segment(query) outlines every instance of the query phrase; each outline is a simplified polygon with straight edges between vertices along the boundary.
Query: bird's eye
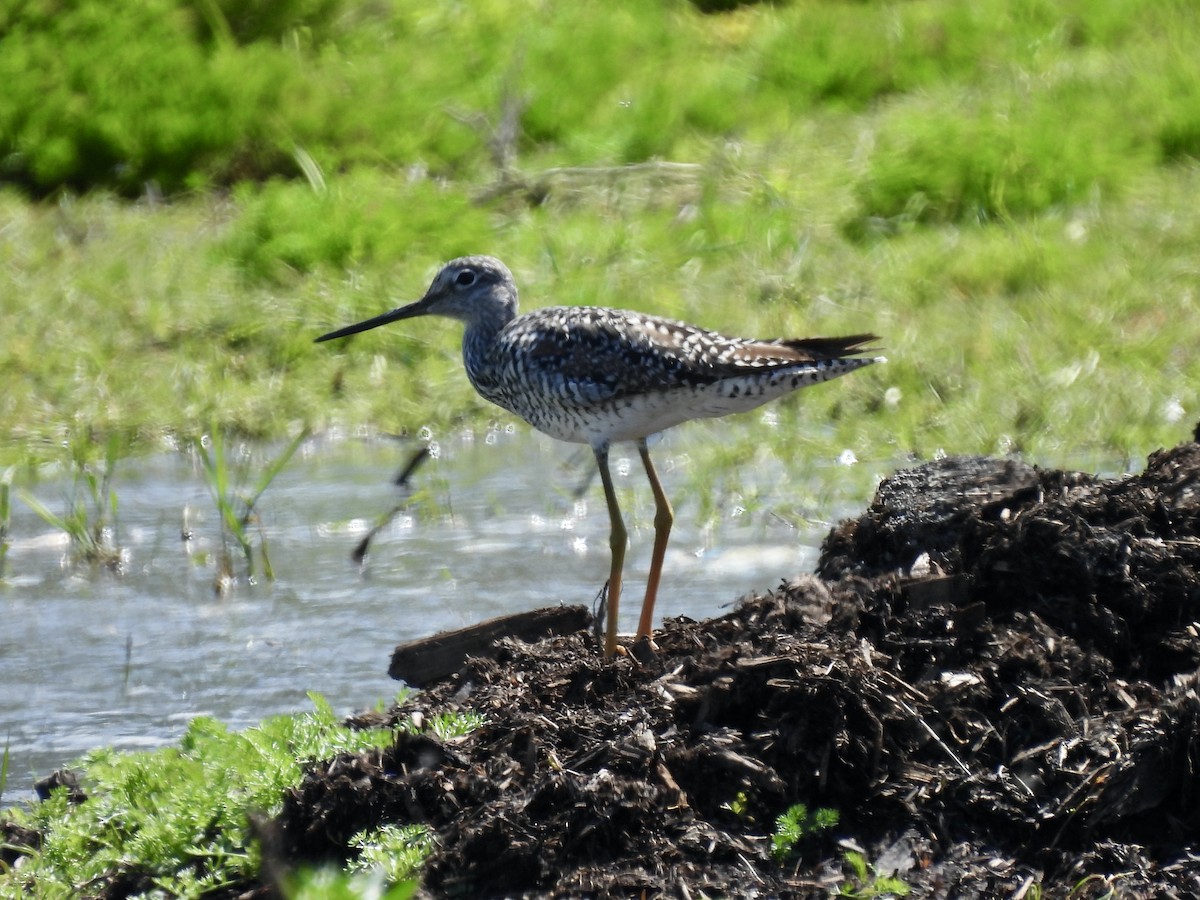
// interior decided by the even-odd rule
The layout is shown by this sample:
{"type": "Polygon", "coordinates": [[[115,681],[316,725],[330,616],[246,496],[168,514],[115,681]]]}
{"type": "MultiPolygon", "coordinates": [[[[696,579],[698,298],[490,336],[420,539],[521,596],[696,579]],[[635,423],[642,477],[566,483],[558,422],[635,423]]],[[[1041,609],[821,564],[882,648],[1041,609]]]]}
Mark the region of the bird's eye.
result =
{"type": "Polygon", "coordinates": [[[476,280],[476,275],[474,271],[467,269],[460,271],[456,277],[455,282],[457,285],[465,287],[473,285],[476,280]]]}

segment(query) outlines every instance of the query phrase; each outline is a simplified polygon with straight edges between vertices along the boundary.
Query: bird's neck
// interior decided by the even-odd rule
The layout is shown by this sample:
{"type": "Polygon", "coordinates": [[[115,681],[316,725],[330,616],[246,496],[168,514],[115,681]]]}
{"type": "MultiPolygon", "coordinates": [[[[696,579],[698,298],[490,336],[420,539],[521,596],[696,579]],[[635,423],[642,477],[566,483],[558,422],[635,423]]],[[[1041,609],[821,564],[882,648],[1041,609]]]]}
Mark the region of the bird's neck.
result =
{"type": "Polygon", "coordinates": [[[514,317],[510,312],[503,310],[495,310],[471,320],[466,324],[463,341],[463,359],[468,373],[474,381],[476,374],[492,365],[491,350],[500,332],[514,317]]]}

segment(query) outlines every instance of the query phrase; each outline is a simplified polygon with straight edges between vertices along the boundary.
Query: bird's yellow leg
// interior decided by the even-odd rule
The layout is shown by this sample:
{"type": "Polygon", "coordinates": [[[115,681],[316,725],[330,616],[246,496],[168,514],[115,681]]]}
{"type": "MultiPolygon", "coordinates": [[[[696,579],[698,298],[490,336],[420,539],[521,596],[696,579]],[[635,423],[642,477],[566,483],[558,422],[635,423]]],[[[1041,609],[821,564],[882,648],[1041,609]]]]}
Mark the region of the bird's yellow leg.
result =
{"type": "Polygon", "coordinates": [[[655,525],[655,538],[649,575],[637,635],[638,639],[650,637],[652,631],[653,615],[665,554],[674,517],[671,505],[663,489],[650,456],[645,439],[638,442],[638,447],[654,496],[656,506],[655,525]]]}
{"type": "Polygon", "coordinates": [[[616,653],[619,604],[621,588],[623,563],[627,545],[627,532],[623,522],[609,467],[607,446],[593,448],[600,474],[610,518],[610,532],[611,566],[608,586],[607,623],[604,653],[605,657],[611,657],[616,653]]]}

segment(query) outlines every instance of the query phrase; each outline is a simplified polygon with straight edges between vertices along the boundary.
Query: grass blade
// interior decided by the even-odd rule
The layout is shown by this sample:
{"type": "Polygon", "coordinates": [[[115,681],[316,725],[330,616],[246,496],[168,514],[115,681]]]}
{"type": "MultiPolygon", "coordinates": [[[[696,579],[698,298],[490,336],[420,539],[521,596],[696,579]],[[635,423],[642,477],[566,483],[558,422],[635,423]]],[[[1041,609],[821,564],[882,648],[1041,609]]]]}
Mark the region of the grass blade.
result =
{"type": "Polygon", "coordinates": [[[9,468],[0,479],[0,580],[4,579],[6,557],[9,545],[9,535],[11,520],[11,501],[10,494],[13,468],[9,468]]]}
{"type": "Polygon", "coordinates": [[[18,496],[26,505],[48,524],[54,528],[62,531],[73,537],[72,528],[67,519],[56,514],[30,494],[24,491],[19,491],[18,496]]]}
{"type": "Polygon", "coordinates": [[[6,740],[3,753],[0,757],[0,800],[1,802],[6,788],[10,765],[10,752],[11,736],[6,736],[6,740]]]}
{"type": "Polygon", "coordinates": [[[253,491],[246,503],[246,516],[249,516],[253,508],[262,494],[287,464],[300,446],[309,435],[308,429],[303,429],[277,457],[269,463],[257,482],[253,491]]]}

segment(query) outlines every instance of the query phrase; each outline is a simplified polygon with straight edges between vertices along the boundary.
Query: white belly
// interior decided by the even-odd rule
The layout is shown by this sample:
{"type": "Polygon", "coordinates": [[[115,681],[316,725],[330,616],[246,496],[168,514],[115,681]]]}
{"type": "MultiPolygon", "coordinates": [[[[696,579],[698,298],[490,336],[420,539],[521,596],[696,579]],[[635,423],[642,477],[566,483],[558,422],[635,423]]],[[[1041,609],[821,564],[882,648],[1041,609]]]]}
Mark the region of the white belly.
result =
{"type": "Polygon", "coordinates": [[[560,440],[594,446],[644,438],[693,419],[719,417],[752,409],[795,389],[790,384],[764,385],[764,390],[739,391],[737,396],[730,396],[725,383],[707,386],[641,394],[585,408],[568,408],[551,405],[511,410],[541,431],[560,440]]]}

